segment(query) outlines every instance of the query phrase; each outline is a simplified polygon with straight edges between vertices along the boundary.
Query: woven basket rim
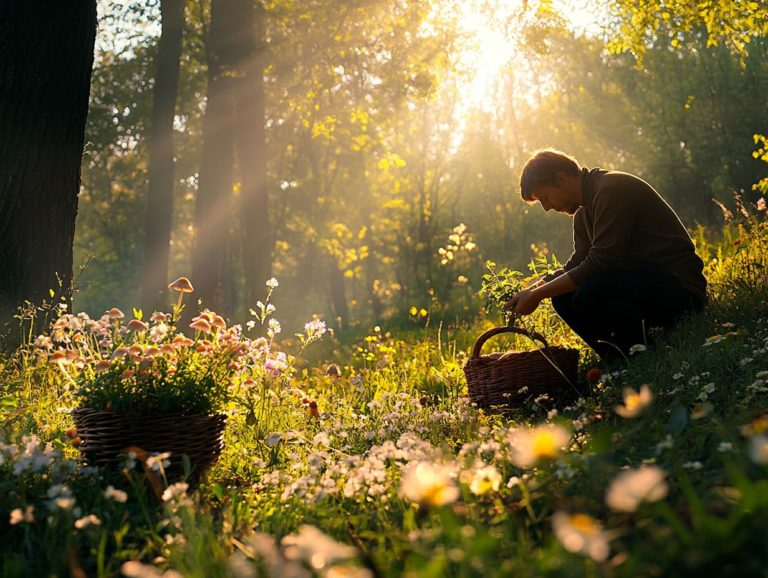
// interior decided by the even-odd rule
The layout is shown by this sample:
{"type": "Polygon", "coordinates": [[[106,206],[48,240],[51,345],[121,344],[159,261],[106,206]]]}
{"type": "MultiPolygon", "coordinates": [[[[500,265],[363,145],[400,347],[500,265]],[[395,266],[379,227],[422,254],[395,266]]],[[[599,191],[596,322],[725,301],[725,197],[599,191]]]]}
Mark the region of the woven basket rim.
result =
{"type": "Polygon", "coordinates": [[[72,415],[81,414],[88,414],[93,415],[98,414],[105,415],[111,415],[120,418],[132,420],[137,419],[145,419],[150,418],[154,419],[175,418],[175,419],[182,418],[208,418],[221,417],[225,418],[229,415],[223,412],[209,413],[196,413],[192,414],[176,413],[142,413],[138,414],[130,413],[123,413],[113,410],[100,409],[89,407],[78,407],[72,410],[72,415]]]}

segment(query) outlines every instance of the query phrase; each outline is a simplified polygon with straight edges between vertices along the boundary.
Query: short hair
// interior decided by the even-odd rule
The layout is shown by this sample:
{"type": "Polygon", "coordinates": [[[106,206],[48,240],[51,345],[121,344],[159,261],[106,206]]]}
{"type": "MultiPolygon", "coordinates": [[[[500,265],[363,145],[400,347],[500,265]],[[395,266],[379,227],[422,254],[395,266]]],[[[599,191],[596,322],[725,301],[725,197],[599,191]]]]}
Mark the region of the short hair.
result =
{"type": "Polygon", "coordinates": [[[564,172],[569,175],[576,176],[580,173],[581,169],[577,161],[572,157],[554,148],[547,148],[536,151],[525,164],[520,177],[521,196],[525,202],[532,202],[532,192],[539,187],[556,184],[556,172],[564,172]]]}

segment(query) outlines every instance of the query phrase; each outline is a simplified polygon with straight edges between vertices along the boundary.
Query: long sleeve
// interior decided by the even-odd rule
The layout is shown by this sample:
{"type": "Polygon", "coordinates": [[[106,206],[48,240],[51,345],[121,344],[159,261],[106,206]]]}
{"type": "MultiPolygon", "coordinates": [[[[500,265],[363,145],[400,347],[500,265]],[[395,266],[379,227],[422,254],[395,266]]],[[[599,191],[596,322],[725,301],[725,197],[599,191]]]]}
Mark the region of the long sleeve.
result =
{"type": "Polygon", "coordinates": [[[563,267],[563,271],[567,272],[573,269],[582,263],[589,253],[590,245],[590,236],[588,232],[588,215],[582,207],[574,216],[573,235],[573,252],[563,267]]]}
{"type": "MultiPolygon", "coordinates": [[[[584,244],[580,247],[583,258],[577,265],[568,270],[568,274],[578,286],[588,278],[604,274],[621,268],[629,241],[634,231],[635,221],[638,214],[637,198],[631,189],[620,190],[613,187],[605,187],[594,193],[590,209],[592,214],[592,231],[591,246],[588,245],[584,256],[584,244]]],[[[574,221],[574,237],[577,238],[579,228],[574,221]]]]}

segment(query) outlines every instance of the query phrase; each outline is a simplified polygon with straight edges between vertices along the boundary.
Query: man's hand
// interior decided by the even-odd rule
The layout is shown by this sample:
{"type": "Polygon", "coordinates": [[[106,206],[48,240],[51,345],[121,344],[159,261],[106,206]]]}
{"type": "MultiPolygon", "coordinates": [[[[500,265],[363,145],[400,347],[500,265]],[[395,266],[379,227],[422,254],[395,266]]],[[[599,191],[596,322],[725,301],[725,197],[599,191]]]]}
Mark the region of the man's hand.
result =
{"type": "Polygon", "coordinates": [[[533,288],[529,288],[521,291],[514,295],[510,300],[505,303],[505,309],[510,310],[519,315],[527,315],[536,310],[541,300],[533,288]]]}

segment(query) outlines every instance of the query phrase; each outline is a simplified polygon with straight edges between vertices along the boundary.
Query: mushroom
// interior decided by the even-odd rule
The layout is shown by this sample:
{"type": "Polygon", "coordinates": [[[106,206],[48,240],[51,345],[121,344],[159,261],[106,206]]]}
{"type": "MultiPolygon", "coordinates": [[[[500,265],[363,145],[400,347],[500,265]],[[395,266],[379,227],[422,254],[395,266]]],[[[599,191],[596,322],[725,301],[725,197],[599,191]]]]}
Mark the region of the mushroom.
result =
{"type": "Polygon", "coordinates": [[[135,332],[143,332],[148,330],[149,326],[141,320],[137,319],[132,319],[127,325],[128,329],[135,332]]]}
{"type": "Polygon", "coordinates": [[[178,309],[181,305],[184,292],[185,293],[190,293],[194,291],[194,289],[189,279],[184,276],[182,276],[177,279],[168,285],[169,288],[179,292],[179,295],[177,305],[178,309]]]}
{"type": "Polygon", "coordinates": [[[120,319],[124,318],[124,314],[121,310],[116,307],[112,308],[106,312],[106,315],[111,319],[120,319]]]}

